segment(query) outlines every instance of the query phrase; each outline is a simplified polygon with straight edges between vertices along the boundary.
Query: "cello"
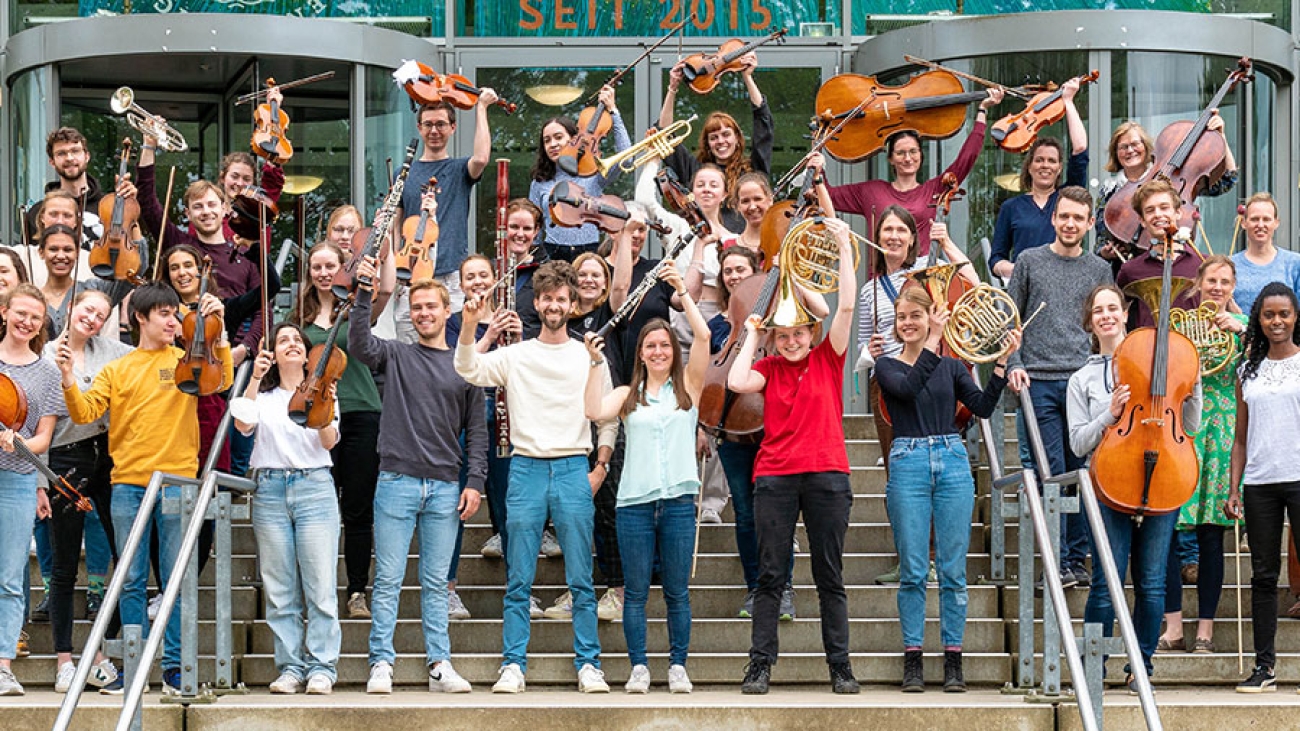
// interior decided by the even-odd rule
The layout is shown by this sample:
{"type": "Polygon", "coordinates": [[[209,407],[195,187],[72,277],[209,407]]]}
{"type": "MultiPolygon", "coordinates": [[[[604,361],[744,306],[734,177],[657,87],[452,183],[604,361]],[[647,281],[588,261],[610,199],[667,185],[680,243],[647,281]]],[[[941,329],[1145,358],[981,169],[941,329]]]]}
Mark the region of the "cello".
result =
{"type": "Polygon", "coordinates": [[[1189,279],[1172,276],[1173,246],[1190,245],[1190,237],[1175,238],[1178,228],[1170,226],[1165,232],[1166,248],[1161,277],[1132,282],[1124,289],[1127,295],[1140,298],[1159,313],[1156,327],[1142,327],[1129,334],[1114,353],[1115,383],[1129,385],[1132,393],[1115,425],[1108,428],[1093,455],[1090,468],[1099,500],[1113,509],[1133,515],[1139,525],[1144,516],[1176,512],[1191,498],[1199,479],[1199,464],[1193,439],[1189,437],[1182,422],[1182,406],[1192,395],[1200,374],[1200,359],[1193,341],[1171,328],[1171,300],[1192,283],[1189,279]]]}
{"type": "Polygon", "coordinates": [[[50,469],[44,460],[32,452],[18,432],[26,424],[28,413],[28,402],[24,391],[7,373],[0,373],[0,425],[15,432],[13,442],[14,454],[30,464],[45,477],[51,489],[65,499],[69,503],[63,509],[73,508],[79,512],[89,512],[95,508],[90,500],[78,488],[84,488],[87,480],[83,478],[78,486],[73,486],[68,478],[75,474],[75,468],[65,476],[59,476],[50,469]]]}
{"type": "Polygon", "coordinates": [[[1115,193],[1107,203],[1104,212],[1105,224],[1112,237],[1132,253],[1146,250],[1150,245],[1149,236],[1132,204],[1133,195],[1141,184],[1158,178],[1168,180],[1178,192],[1182,200],[1182,215],[1178,226],[1195,231],[1198,213],[1193,204],[1199,193],[1220,179],[1225,171],[1227,147],[1224,138],[1217,134],[1205,134],[1209,122],[1228,93],[1241,83],[1249,83],[1253,78],[1251,59],[1242,57],[1196,121],[1180,120],[1167,125],[1156,139],[1152,166],[1139,180],[1128,182],[1115,193]]]}
{"type": "MultiPolygon", "coordinates": [[[[130,234],[140,215],[140,205],[135,198],[124,198],[115,192],[105,195],[98,203],[98,213],[104,224],[104,234],[92,247],[89,258],[92,273],[100,279],[126,281],[137,281],[141,263],[141,255],[130,234]]],[[[127,177],[132,144],[128,138],[123,140],[120,158],[118,181],[127,177]]]]}
{"type": "Polygon", "coordinates": [[[216,352],[216,344],[220,341],[224,326],[222,318],[216,315],[203,315],[200,310],[201,303],[207,293],[213,264],[210,257],[203,256],[198,299],[192,304],[182,323],[183,354],[176,367],[176,387],[183,393],[196,396],[205,396],[221,392],[224,378],[223,365],[216,352]]]}

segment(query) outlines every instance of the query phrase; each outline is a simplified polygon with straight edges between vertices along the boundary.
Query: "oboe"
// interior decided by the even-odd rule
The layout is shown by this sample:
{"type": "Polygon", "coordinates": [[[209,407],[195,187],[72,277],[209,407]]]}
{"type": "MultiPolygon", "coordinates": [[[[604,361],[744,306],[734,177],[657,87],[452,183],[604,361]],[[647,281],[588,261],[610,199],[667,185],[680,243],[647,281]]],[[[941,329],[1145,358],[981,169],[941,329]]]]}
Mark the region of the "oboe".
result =
{"type": "Polygon", "coordinates": [[[656,283],[660,272],[667,262],[675,260],[694,237],[688,233],[679,237],[670,250],[665,252],[664,258],[647,273],[642,280],[629,294],[627,298],[614,314],[595,334],[601,338],[607,338],[609,334],[614,328],[638,309],[642,301],[656,283]]]}
{"type": "MultiPolygon", "coordinates": [[[[509,197],[509,159],[497,159],[497,203],[496,272],[499,285],[494,294],[495,311],[514,311],[516,294],[515,280],[517,269],[515,258],[508,250],[507,208],[509,197]]],[[[495,447],[498,458],[510,457],[511,451],[511,433],[505,387],[497,387],[495,391],[494,408],[495,420],[495,447]]],[[[504,330],[497,338],[498,347],[512,344],[516,338],[504,330]]]]}

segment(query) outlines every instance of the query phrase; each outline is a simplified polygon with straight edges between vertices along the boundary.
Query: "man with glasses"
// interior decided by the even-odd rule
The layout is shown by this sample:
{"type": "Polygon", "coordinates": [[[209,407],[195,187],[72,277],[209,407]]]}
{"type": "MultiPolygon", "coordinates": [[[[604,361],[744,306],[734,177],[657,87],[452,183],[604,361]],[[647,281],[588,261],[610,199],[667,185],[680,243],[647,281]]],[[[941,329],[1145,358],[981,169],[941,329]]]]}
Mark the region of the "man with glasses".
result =
{"type": "MultiPolygon", "coordinates": [[[[421,188],[432,178],[436,178],[438,187],[436,220],[439,228],[435,279],[448,288],[453,312],[461,310],[464,299],[459,280],[458,268],[469,252],[468,222],[472,188],[478,182],[491,158],[491,136],[486,110],[499,98],[493,89],[483,88],[475,109],[475,132],[471,157],[451,158],[448,146],[457,129],[456,109],[445,102],[422,106],[416,113],[418,132],[423,144],[422,154],[412,164],[402,199],[402,219],[420,210],[421,188]]],[[[398,338],[413,343],[416,337],[409,316],[409,307],[404,292],[398,295],[395,307],[398,338]]]]}
{"type": "MultiPolygon", "coordinates": [[[[102,224],[97,213],[99,201],[105,194],[97,180],[87,172],[90,156],[85,137],[77,129],[70,127],[60,127],[47,137],[46,150],[49,163],[59,178],[48,183],[45,188],[46,193],[57,190],[65,191],[75,197],[80,205],[83,192],[86,197],[85,204],[83,234],[85,241],[92,242],[102,236],[102,224]]],[[[32,206],[26,213],[28,244],[36,247],[39,230],[38,221],[41,206],[32,206]]]]}

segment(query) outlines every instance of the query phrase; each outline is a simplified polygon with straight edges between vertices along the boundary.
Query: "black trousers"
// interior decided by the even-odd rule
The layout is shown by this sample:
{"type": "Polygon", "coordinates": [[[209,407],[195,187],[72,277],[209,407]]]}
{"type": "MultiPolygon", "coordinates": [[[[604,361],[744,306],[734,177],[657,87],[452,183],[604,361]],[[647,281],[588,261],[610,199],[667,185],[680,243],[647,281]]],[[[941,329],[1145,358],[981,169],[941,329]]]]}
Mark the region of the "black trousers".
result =
{"type": "Polygon", "coordinates": [[[1295,531],[1300,525],[1300,481],[1261,485],[1246,485],[1243,493],[1246,529],[1250,537],[1252,572],[1252,622],[1256,664],[1270,668],[1275,666],[1275,637],[1277,625],[1277,589],[1282,560],[1281,545],[1284,524],[1288,519],[1292,527],[1293,550],[1300,550],[1295,531]]]}
{"type": "Polygon", "coordinates": [[[331,452],[333,463],[332,473],[339,493],[340,510],[344,539],[344,558],[347,577],[347,594],[365,592],[369,581],[373,542],[373,506],[379,468],[377,445],[380,417],[379,412],[353,412],[340,415],[340,440],[331,452]]]}
{"type": "Polygon", "coordinates": [[[849,629],[846,594],[842,574],[844,542],[853,500],[849,474],[824,472],[758,477],[755,482],[754,510],[759,556],[759,577],[754,599],[750,661],[776,662],[779,650],[778,628],[780,599],[789,574],[796,521],[802,515],[807,532],[813,578],[818,592],[823,646],[829,664],[849,661],[849,629]]]}
{"type": "MultiPolygon", "coordinates": [[[[55,652],[73,652],[73,599],[78,570],[81,563],[83,537],[86,514],[79,511],[53,489],[49,491],[52,513],[50,526],[53,557],[49,594],[49,611],[55,652]]],[[[117,560],[110,506],[111,489],[110,478],[112,463],[108,456],[106,437],[100,436],[49,450],[49,465],[56,474],[65,475],[75,468],[75,473],[69,481],[75,487],[84,479],[82,491],[94,504],[101,523],[107,536],[115,565],[117,560]]],[[[113,607],[113,613],[106,637],[115,637],[120,629],[120,617],[113,607]]]]}
{"type": "MultiPolygon", "coordinates": [[[[594,497],[594,543],[596,551],[596,563],[608,588],[619,588],[624,586],[624,582],[621,555],[617,538],[616,505],[625,451],[625,437],[621,423],[617,440],[609,462],[609,470],[601,487],[594,497]]],[[[593,449],[589,457],[589,463],[594,464],[598,449],[593,449]]],[[[593,425],[593,444],[595,444],[595,429],[593,425]]]]}

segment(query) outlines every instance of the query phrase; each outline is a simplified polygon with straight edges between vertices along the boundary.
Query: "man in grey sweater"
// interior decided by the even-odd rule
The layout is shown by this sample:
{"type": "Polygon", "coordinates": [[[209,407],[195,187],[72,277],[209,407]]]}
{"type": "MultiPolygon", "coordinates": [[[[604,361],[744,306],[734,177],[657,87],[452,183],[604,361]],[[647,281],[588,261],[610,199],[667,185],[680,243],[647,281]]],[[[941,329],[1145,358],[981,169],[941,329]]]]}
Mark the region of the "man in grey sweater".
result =
{"type": "MultiPolygon", "coordinates": [[[[1083,329],[1083,308],[1089,293],[1099,285],[1113,282],[1110,267],[1102,258],[1086,255],[1083,245],[1094,223],[1092,196],[1080,186],[1061,188],[1052,219],[1057,238],[1050,244],[1021,252],[1007,290],[1022,314],[1045,304],[1043,311],[1025,331],[1021,348],[1010,358],[1008,382],[1016,392],[1028,387],[1049,466],[1038,471],[1057,475],[1080,468],[1084,461],[1073,453],[1068,443],[1067,390],[1069,377],[1085,363],[1091,352],[1091,338],[1083,329]]],[[[1064,587],[1087,584],[1090,578],[1083,565],[1089,551],[1089,533],[1084,515],[1072,513],[1061,515],[1060,573],[1064,587]]],[[[1028,444],[1021,413],[1018,418],[1018,434],[1022,445],[1028,444]]]]}
{"type": "MultiPolygon", "coordinates": [[[[380,474],[374,502],[375,569],[369,649],[370,671],[367,693],[391,694],[394,656],[393,640],[400,593],[413,532],[419,531],[421,606],[430,692],[469,692],[472,686],[451,667],[448,628],[448,591],[446,579],[461,522],[474,514],[479,506],[486,476],[488,442],[482,391],[458,376],[453,365],[454,353],[445,341],[445,323],[451,312],[450,295],[444,285],[428,279],[412,283],[409,292],[411,320],[419,340],[415,343],[382,340],[371,333],[371,296],[366,288],[358,292],[348,335],[349,353],[372,368],[384,367],[387,375],[379,435],[380,474]],[[458,438],[464,432],[469,463],[465,490],[458,487],[462,453],[458,438]]],[[[376,278],[372,259],[359,265],[358,279],[376,278]]]]}

